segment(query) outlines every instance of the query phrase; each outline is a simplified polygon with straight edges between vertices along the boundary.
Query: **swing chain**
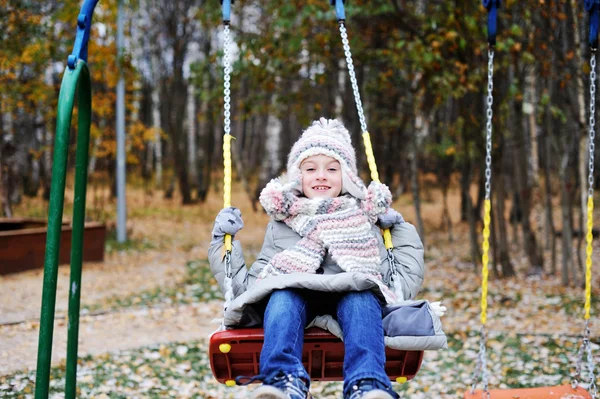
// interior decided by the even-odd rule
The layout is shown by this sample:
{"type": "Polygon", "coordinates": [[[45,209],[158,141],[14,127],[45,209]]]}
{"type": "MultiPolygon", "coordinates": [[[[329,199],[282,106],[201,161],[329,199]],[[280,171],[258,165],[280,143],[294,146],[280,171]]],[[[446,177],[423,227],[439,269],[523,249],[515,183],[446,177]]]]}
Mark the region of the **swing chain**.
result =
{"type": "Polygon", "coordinates": [[[230,134],[231,130],[230,125],[231,125],[230,116],[230,101],[231,103],[230,94],[231,94],[230,87],[230,75],[232,71],[230,55],[229,51],[230,43],[230,29],[229,24],[226,23],[224,27],[224,55],[223,59],[224,67],[224,128],[225,134],[230,134]]]}
{"type": "Polygon", "coordinates": [[[590,61],[590,111],[589,122],[590,126],[589,135],[589,160],[588,191],[588,196],[593,198],[594,172],[594,158],[595,146],[594,142],[595,138],[595,96],[596,88],[595,84],[596,78],[596,51],[592,49],[592,53],[590,61]]]}
{"type": "Polygon", "coordinates": [[[490,394],[489,389],[487,368],[486,353],[487,333],[484,325],[482,325],[480,333],[480,342],[479,353],[476,365],[475,370],[472,377],[471,394],[475,392],[476,385],[478,381],[480,375],[484,386],[484,389],[482,393],[482,399],[490,399],[490,394]]]}
{"type": "Polygon", "coordinates": [[[578,352],[575,375],[571,382],[572,389],[576,389],[578,387],[583,367],[583,361],[584,355],[587,355],[587,364],[589,376],[589,380],[588,391],[593,399],[597,399],[597,385],[596,385],[594,369],[595,367],[593,359],[592,348],[590,342],[590,333],[589,320],[586,320],[585,323],[583,340],[578,352]]]}
{"type": "Polygon", "coordinates": [[[486,128],[486,154],[485,161],[486,165],[485,174],[485,199],[490,199],[491,195],[491,179],[492,171],[491,173],[492,154],[492,125],[493,107],[492,109],[493,101],[493,68],[494,50],[490,47],[488,50],[488,77],[487,110],[486,117],[487,115],[486,128]]]}
{"type": "Polygon", "coordinates": [[[361,126],[362,132],[367,132],[367,127],[366,123],[358,86],[355,72],[346,28],[345,27],[344,21],[340,20],[339,23],[339,29],[341,34],[344,52],[348,69],[356,105],[361,126]]]}
{"type": "Polygon", "coordinates": [[[231,256],[231,251],[227,250],[225,253],[225,276],[228,278],[232,278],[231,256]]]}
{"type": "Polygon", "coordinates": [[[592,397],[594,399],[598,397],[597,387],[595,377],[593,355],[591,345],[588,340],[587,349],[588,363],[589,383],[588,390],[592,397]]]}

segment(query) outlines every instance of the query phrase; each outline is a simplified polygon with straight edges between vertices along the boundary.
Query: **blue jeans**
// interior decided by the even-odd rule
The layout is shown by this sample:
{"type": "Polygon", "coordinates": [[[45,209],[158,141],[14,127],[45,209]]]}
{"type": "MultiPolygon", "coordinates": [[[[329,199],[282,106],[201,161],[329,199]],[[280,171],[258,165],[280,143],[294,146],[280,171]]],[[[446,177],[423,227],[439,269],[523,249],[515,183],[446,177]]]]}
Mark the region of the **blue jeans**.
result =
{"type": "Polygon", "coordinates": [[[309,384],[310,378],[302,363],[302,352],[305,326],[318,314],[334,314],[343,332],[345,353],[343,371],[345,393],[347,387],[355,384],[362,379],[374,379],[391,388],[391,383],[385,371],[385,354],[384,335],[382,323],[382,308],[379,300],[371,291],[351,292],[336,294],[311,291],[286,289],[272,292],[264,316],[264,342],[260,358],[260,374],[270,376],[281,371],[305,379],[309,384]]]}

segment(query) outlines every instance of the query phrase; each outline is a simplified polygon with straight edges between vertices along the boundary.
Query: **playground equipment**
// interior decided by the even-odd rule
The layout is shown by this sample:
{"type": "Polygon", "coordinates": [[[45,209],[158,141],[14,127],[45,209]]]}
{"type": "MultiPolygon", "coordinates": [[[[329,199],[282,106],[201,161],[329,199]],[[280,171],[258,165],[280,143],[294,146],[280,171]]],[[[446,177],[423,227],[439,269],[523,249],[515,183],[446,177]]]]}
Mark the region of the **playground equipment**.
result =
{"type": "MultiPolygon", "coordinates": [[[[75,189],[71,258],[65,398],[76,398],[77,345],[78,339],[82,256],[90,124],[91,120],[91,84],[87,61],[87,48],[93,12],[98,0],[85,0],[78,19],[75,45],[64,74],[59,97],[50,200],[46,246],[35,393],[35,399],[48,398],[55,305],[69,138],[75,95],[78,99],[78,136],[76,154],[75,189]]],[[[597,398],[593,358],[590,342],[591,272],[594,150],[595,128],[595,107],[596,53],[600,4],[595,0],[585,0],[585,6],[590,15],[590,31],[591,65],[590,79],[589,180],[587,211],[586,260],[585,323],[582,345],[579,349],[576,375],[571,386],[502,390],[488,390],[485,350],[486,346],[487,290],[490,222],[493,63],[496,28],[496,13],[500,0],[484,0],[484,5],[488,10],[488,40],[489,44],[486,159],[486,189],[483,254],[482,260],[481,341],[478,364],[474,376],[480,374],[484,384],[484,391],[474,391],[475,383],[465,398],[483,397],[488,398],[597,398]],[[590,380],[587,391],[578,384],[585,354],[588,358],[588,372],[590,380]]],[[[220,331],[212,336],[210,348],[211,366],[216,379],[229,385],[237,375],[257,373],[259,353],[263,338],[261,329],[220,331]]],[[[307,331],[305,340],[306,366],[314,380],[339,380],[343,347],[340,341],[328,333],[316,329],[307,331]]],[[[224,207],[231,205],[230,62],[228,49],[230,0],[223,0],[225,34],[225,66],[224,207]]],[[[342,0],[331,0],[335,5],[338,22],[358,113],[372,180],[379,181],[377,170],[356,81],[345,23],[344,5],[342,0]]],[[[388,349],[386,369],[390,378],[400,382],[413,378],[420,368],[423,351],[397,351],[388,349]]],[[[386,248],[392,247],[389,231],[384,233],[386,248]]],[[[227,260],[231,250],[231,237],[226,237],[227,260]]],[[[226,296],[225,307],[231,302],[232,294],[230,289],[226,296]]],[[[231,274],[229,268],[226,280],[231,286],[231,274]]]]}
{"type": "MultiPolygon", "coordinates": [[[[230,386],[236,385],[235,378],[244,375],[257,375],[259,368],[258,361],[264,338],[264,332],[262,328],[218,331],[211,336],[209,350],[211,368],[216,379],[230,386]]],[[[303,352],[303,362],[313,380],[342,380],[343,344],[340,339],[328,332],[315,328],[306,331],[303,352]]],[[[230,75],[232,70],[229,51],[230,37],[230,14],[231,0],[222,0],[224,32],[224,136],[223,141],[224,179],[223,208],[231,207],[231,149],[230,118],[230,75]]],[[[345,56],[361,128],[368,163],[372,180],[379,183],[379,177],[363,109],[352,59],[345,22],[344,0],[330,0],[335,8],[345,56]]],[[[404,383],[416,375],[420,367],[424,351],[404,351],[386,348],[386,371],[391,380],[404,383]]],[[[226,288],[224,311],[233,299],[231,265],[231,236],[225,235],[226,276],[224,284],[226,288]]],[[[388,261],[393,262],[391,231],[387,229],[383,231],[384,242],[388,252],[388,261]]]]}
{"type": "Polygon", "coordinates": [[[600,4],[593,0],[585,0],[585,8],[590,14],[590,37],[589,41],[591,50],[590,95],[589,163],[587,215],[586,256],[586,282],[584,316],[585,324],[582,344],[578,356],[576,374],[570,385],[519,389],[503,389],[489,390],[486,359],[487,331],[486,333],[489,249],[491,198],[491,168],[493,97],[493,70],[494,48],[496,41],[496,30],[497,10],[500,5],[500,0],[483,0],[483,5],[488,11],[488,84],[486,122],[485,192],[482,255],[481,324],[479,354],[475,370],[473,374],[473,383],[471,389],[463,394],[465,399],[483,398],[488,399],[507,399],[512,398],[531,399],[554,398],[590,398],[597,399],[594,371],[594,361],[589,340],[590,331],[589,324],[591,300],[592,232],[594,148],[595,128],[595,84],[596,74],[595,70],[598,29],[598,16],[600,4]],[[578,385],[582,366],[584,352],[588,357],[588,371],[590,380],[588,390],[578,385]],[[478,379],[483,381],[483,390],[475,390],[478,379]]]}
{"type": "Polygon", "coordinates": [[[91,82],[87,62],[88,42],[93,12],[98,0],[86,0],[78,17],[76,40],[72,54],[68,58],[68,65],[64,73],[59,96],[52,174],[52,184],[49,205],[48,228],[44,266],[44,275],[35,392],[35,399],[43,399],[48,397],[53,332],[59,255],[66,177],[69,138],[75,95],[78,99],[78,131],[76,154],[72,244],[68,317],[68,328],[65,399],[76,398],[76,379],[79,321],[82,256],[85,209],[91,116],[91,82]]]}

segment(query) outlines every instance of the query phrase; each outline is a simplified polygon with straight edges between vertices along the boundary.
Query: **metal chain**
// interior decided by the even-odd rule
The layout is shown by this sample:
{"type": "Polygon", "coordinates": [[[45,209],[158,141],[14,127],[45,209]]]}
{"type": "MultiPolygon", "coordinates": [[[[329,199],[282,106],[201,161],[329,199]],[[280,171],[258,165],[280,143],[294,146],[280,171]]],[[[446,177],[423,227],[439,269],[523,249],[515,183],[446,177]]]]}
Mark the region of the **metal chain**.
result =
{"type": "Polygon", "coordinates": [[[589,134],[589,164],[588,187],[588,196],[593,197],[594,174],[594,158],[595,146],[594,142],[595,138],[595,94],[596,88],[595,84],[596,78],[596,52],[592,51],[590,62],[591,71],[590,72],[590,110],[589,123],[590,127],[589,134]]]}
{"type": "MultiPolygon", "coordinates": [[[[588,339],[587,347],[588,367],[589,381],[588,391],[592,397],[592,399],[597,399],[598,397],[597,385],[596,384],[594,368],[594,364],[592,348],[590,343],[588,339]]],[[[589,334],[589,326],[587,329],[589,334]]]]}
{"type": "Polygon", "coordinates": [[[590,335],[589,320],[586,320],[585,323],[583,340],[578,352],[575,375],[570,383],[574,390],[579,386],[579,379],[580,379],[583,367],[583,359],[585,355],[587,355],[589,380],[588,391],[593,399],[599,398],[598,395],[594,368],[595,368],[590,340],[590,335]]]}
{"type": "Polygon", "coordinates": [[[489,399],[490,397],[488,378],[486,353],[487,333],[484,325],[483,327],[482,325],[480,333],[480,344],[479,353],[476,365],[475,370],[472,376],[471,394],[473,394],[475,390],[480,374],[484,387],[482,394],[482,399],[489,399]]]}
{"type": "Polygon", "coordinates": [[[341,34],[343,46],[344,51],[348,70],[350,78],[360,123],[363,132],[367,132],[367,127],[359,91],[356,77],[348,38],[347,31],[344,24],[344,21],[339,21],[339,29],[341,34]]]}
{"type": "Polygon", "coordinates": [[[230,93],[231,95],[230,86],[230,76],[232,71],[230,55],[230,29],[228,23],[224,27],[224,55],[223,59],[224,67],[224,128],[225,134],[230,134],[231,130],[230,111],[230,93]]]}
{"type": "Polygon", "coordinates": [[[488,77],[487,110],[486,117],[487,115],[486,128],[486,154],[485,161],[486,165],[485,174],[485,199],[490,199],[491,195],[491,177],[492,173],[491,171],[492,155],[491,157],[492,149],[492,121],[493,111],[492,107],[493,103],[493,67],[494,51],[491,47],[488,51],[488,77]]]}

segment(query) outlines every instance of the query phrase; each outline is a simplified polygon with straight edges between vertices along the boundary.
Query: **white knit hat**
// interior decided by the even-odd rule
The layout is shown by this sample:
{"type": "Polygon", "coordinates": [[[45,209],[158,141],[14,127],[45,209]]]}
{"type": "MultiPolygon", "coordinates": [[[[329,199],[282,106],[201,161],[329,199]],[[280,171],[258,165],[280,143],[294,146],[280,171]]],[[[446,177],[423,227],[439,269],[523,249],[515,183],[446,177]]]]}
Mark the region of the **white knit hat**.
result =
{"type": "MultiPolygon", "coordinates": [[[[287,169],[288,179],[291,181],[298,180],[301,175],[300,165],[306,159],[311,156],[318,155],[324,155],[329,156],[335,159],[340,163],[342,171],[342,193],[348,193],[361,200],[365,198],[366,194],[366,188],[364,183],[360,178],[357,171],[355,150],[351,142],[350,134],[340,121],[332,119],[328,120],[321,117],[318,121],[314,121],[310,127],[306,129],[298,140],[293,146],[288,156],[287,169]]],[[[301,192],[301,186],[297,189],[301,192]]]]}

